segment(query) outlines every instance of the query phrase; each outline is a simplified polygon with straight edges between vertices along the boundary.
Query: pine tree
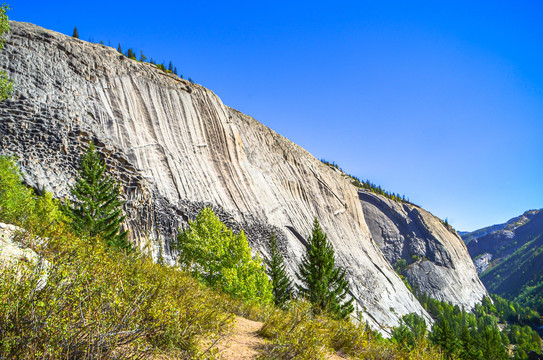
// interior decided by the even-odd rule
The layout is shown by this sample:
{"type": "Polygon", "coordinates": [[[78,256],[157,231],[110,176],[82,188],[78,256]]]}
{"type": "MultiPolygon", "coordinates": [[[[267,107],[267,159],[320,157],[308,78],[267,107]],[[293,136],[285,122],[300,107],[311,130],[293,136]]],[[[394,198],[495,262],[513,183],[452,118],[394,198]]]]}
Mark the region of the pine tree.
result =
{"type": "Polygon", "coordinates": [[[95,147],[91,141],[88,151],[82,156],[77,180],[71,191],[74,201],[64,206],[65,213],[72,219],[72,226],[79,235],[102,238],[108,244],[124,250],[132,248],[127,240],[128,231],[121,231],[120,226],[126,217],[122,215],[122,202],[119,197],[120,189],[113,179],[105,173],[106,167],[95,147]]]}
{"type": "Polygon", "coordinates": [[[171,61],[169,63],[168,70],[171,72],[173,72],[173,65],[171,61]]]}
{"type": "Polygon", "coordinates": [[[266,260],[267,269],[267,273],[271,280],[273,288],[272,293],[273,291],[274,302],[276,306],[282,307],[292,297],[292,283],[287,274],[284,263],[284,259],[278,247],[275,235],[272,232],[269,243],[270,249],[270,259],[266,260]]]}
{"type": "MultiPolygon", "coordinates": [[[[9,9],[9,6],[4,4],[5,5],[0,5],[0,50],[3,48],[5,40],[4,40],[2,35],[10,30],[9,20],[6,13],[9,9]]],[[[13,82],[9,79],[7,75],[4,71],[0,71],[0,101],[7,99],[13,91],[13,82]]]]}
{"type": "Polygon", "coordinates": [[[345,278],[345,270],[335,266],[335,260],[334,249],[327,239],[327,235],[323,232],[317,219],[315,217],[312,235],[306,247],[306,252],[302,259],[297,276],[302,284],[297,286],[300,295],[307,298],[315,307],[316,311],[323,310],[338,318],[347,318],[354,309],[352,304],[353,298],[345,302],[345,298],[349,292],[348,282],[345,278]]]}
{"type": "Polygon", "coordinates": [[[477,347],[476,339],[474,339],[468,326],[464,323],[460,336],[461,349],[459,354],[459,358],[463,360],[478,360],[481,356],[480,352],[477,347]]]}
{"type": "Polygon", "coordinates": [[[443,317],[434,324],[430,336],[431,341],[442,349],[445,356],[448,360],[455,358],[460,346],[459,340],[454,331],[451,327],[448,320],[443,317]]]}
{"type": "Polygon", "coordinates": [[[147,58],[144,54],[142,50],[140,50],[140,57],[139,61],[141,62],[145,62],[143,61],[147,60],[147,58]]]}
{"type": "Polygon", "coordinates": [[[136,60],[136,56],[135,53],[132,48],[129,48],[127,51],[126,55],[128,58],[136,60]]]}
{"type": "Polygon", "coordinates": [[[120,42],[118,45],[117,51],[121,54],[123,54],[120,42]]]}
{"type": "Polygon", "coordinates": [[[74,27],[73,33],[72,37],[79,39],[79,36],[77,27],[74,27]]]}
{"type": "Polygon", "coordinates": [[[175,75],[178,75],[177,69],[175,66],[173,72],[175,75]]]}

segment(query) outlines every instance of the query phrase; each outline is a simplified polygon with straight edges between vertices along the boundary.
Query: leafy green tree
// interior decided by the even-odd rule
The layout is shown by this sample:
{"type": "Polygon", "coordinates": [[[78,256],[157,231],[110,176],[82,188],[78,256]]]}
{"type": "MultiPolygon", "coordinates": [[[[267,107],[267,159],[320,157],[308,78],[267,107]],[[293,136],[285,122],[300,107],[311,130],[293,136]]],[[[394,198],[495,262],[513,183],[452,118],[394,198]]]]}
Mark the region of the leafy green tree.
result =
{"type": "Polygon", "coordinates": [[[270,237],[269,248],[270,246],[270,259],[266,261],[267,269],[267,273],[270,277],[273,289],[272,291],[275,305],[281,307],[292,297],[292,282],[288,276],[285,268],[283,255],[281,253],[278,247],[276,238],[273,232],[270,237]]]}
{"type": "Polygon", "coordinates": [[[22,227],[38,235],[45,233],[51,225],[56,224],[65,220],[62,213],[58,208],[58,201],[52,198],[52,194],[47,192],[40,196],[36,196],[33,190],[22,183],[22,176],[13,158],[4,156],[0,156],[0,221],[17,225],[22,227]]]}
{"type": "Polygon", "coordinates": [[[338,318],[347,318],[354,309],[353,304],[353,298],[345,302],[349,289],[348,281],[345,278],[345,271],[335,265],[335,257],[334,250],[331,244],[327,239],[327,235],[323,232],[317,219],[315,217],[313,228],[312,235],[308,242],[305,253],[302,259],[297,276],[302,284],[297,286],[300,295],[307,298],[316,308],[316,310],[323,310],[338,318]]]}
{"type": "MultiPolygon", "coordinates": [[[[9,9],[9,6],[4,4],[0,6],[0,50],[2,49],[5,43],[5,40],[2,35],[10,30],[8,18],[6,13],[9,9]]],[[[9,79],[7,75],[4,71],[0,71],[0,101],[7,99],[13,90],[13,82],[9,79]]]]}
{"type": "Polygon", "coordinates": [[[106,174],[106,165],[102,160],[93,143],[91,142],[87,152],[82,156],[76,182],[71,191],[74,200],[64,206],[65,213],[72,219],[72,225],[77,234],[92,237],[100,237],[110,245],[122,249],[132,248],[127,240],[128,231],[121,231],[121,225],[125,218],[122,214],[122,207],[123,203],[120,198],[120,188],[111,177],[106,174]]]}
{"type": "Polygon", "coordinates": [[[189,222],[189,227],[178,235],[177,241],[173,244],[173,248],[179,250],[179,256],[178,260],[181,268],[190,272],[203,283],[249,302],[264,303],[269,303],[273,302],[272,286],[267,277],[264,267],[258,255],[253,259],[247,239],[243,231],[236,235],[223,224],[210,208],[204,208],[198,215],[194,221],[189,222]]]}
{"type": "Polygon", "coordinates": [[[79,35],[77,27],[74,27],[73,33],[72,37],[79,39],[79,35]]]}

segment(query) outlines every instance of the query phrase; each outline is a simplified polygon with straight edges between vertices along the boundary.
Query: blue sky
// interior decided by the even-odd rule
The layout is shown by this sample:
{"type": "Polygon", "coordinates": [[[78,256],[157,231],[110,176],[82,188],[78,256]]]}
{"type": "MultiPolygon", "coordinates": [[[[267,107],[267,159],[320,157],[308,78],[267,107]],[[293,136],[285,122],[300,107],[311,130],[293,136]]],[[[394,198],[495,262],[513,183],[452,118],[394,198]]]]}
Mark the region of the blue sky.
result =
{"type": "Polygon", "coordinates": [[[336,162],[347,172],[406,196],[441,218],[447,218],[457,230],[470,230],[507,220],[529,209],[543,208],[543,15],[543,3],[536,1],[456,1],[452,2],[422,1],[249,2],[183,1],[95,1],[91,2],[63,1],[6,0],[12,9],[8,14],[12,20],[26,21],[70,35],[77,25],[81,39],[136,49],[159,62],[171,60],[180,73],[211,89],[228,105],[248,114],[305,148],[316,157],[336,162]]]}

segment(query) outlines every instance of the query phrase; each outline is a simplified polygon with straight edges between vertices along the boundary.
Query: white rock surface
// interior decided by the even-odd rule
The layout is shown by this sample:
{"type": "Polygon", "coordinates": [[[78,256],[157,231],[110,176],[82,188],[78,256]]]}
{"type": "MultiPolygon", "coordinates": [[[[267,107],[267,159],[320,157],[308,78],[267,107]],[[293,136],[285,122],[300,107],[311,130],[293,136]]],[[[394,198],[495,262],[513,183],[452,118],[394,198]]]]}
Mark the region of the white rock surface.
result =
{"type": "Polygon", "coordinates": [[[470,309],[485,296],[489,296],[484,286],[477,275],[476,269],[467,252],[465,244],[452,228],[448,228],[442,221],[425,210],[413,204],[396,202],[377,194],[361,190],[359,194],[364,210],[366,218],[373,237],[379,245],[385,256],[393,266],[398,260],[405,259],[409,265],[404,273],[410,283],[434,298],[470,309]]]}
{"type": "Polygon", "coordinates": [[[17,156],[26,182],[51,191],[62,198],[73,181],[79,155],[91,138],[107,159],[108,165],[125,187],[126,209],[132,240],[142,247],[150,246],[156,257],[160,246],[169,260],[176,255],[168,247],[179,226],[183,226],[206,204],[210,204],[228,225],[246,231],[253,249],[267,255],[266,241],[271,231],[275,232],[287,259],[289,272],[293,273],[299,262],[315,215],[334,246],[339,264],[347,269],[353,295],[370,324],[392,326],[397,324],[397,316],[413,312],[427,314],[393,270],[371,237],[357,190],[339,174],[317,160],[306,151],[248,116],[228,107],[210,90],[164,73],[150,65],[130,60],[108,47],[89,43],[24,23],[11,22],[12,32],[7,36],[6,47],[0,54],[0,66],[17,84],[13,98],[0,105],[0,152],[17,156]]]}

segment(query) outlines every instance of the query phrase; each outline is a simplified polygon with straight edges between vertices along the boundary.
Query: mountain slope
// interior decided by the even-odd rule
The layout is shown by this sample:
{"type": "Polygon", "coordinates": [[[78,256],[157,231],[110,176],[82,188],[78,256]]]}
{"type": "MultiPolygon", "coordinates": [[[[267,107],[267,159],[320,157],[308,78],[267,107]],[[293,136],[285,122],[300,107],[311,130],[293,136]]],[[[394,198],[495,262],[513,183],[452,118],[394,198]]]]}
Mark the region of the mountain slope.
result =
{"type": "MultiPolygon", "coordinates": [[[[176,256],[168,247],[179,227],[183,227],[206,205],[212,206],[227,226],[246,232],[253,250],[268,255],[267,238],[274,231],[286,257],[288,270],[293,274],[299,262],[315,215],[335,247],[338,263],[346,269],[353,295],[366,320],[376,326],[397,324],[398,316],[411,312],[427,314],[393,270],[372,238],[357,189],[343,176],[314,158],[306,151],[248,116],[228,107],[211,91],[161,71],[152,65],[131,60],[108,47],[89,43],[24,23],[10,22],[13,31],[6,37],[6,47],[0,54],[0,69],[5,70],[17,85],[12,99],[0,104],[0,153],[17,156],[26,182],[39,189],[44,188],[61,197],[68,195],[68,187],[73,181],[80,153],[92,139],[105,157],[109,168],[123,185],[127,217],[132,241],[156,256],[161,252],[170,263],[176,256]]],[[[482,296],[484,288],[477,283],[467,287],[482,296]]],[[[469,306],[472,298],[463,301],[469,306]]]]}
{"type": "MultiPolygon", "coordinates": [[[[533,211],[528,215],[532,218],[508,233],[508,242],[501,241],[499,246],[493,253],[497,259],[497,264],[481,274],[481,279],[490,291],[508,299],[514,300],[532,307],[543,313],[543,211],[533,211]]],[[[497,233],[491,239],[501,239],[497,233]]]]}

